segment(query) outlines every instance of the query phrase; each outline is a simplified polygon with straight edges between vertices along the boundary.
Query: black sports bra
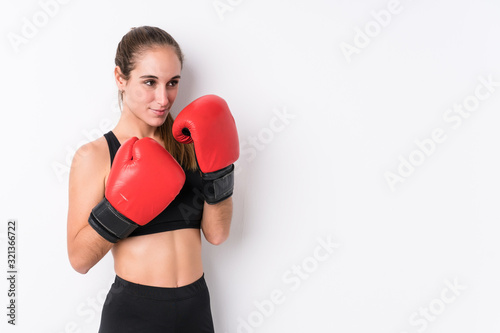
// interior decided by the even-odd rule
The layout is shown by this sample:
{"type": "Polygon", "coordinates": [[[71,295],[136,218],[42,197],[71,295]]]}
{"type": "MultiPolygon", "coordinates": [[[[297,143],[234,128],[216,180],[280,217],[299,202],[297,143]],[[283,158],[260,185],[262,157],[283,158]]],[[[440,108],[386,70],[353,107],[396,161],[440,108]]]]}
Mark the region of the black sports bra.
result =
{"type": "MultiPolygon", "coordinates": [[[[165,231],[169,231],[188,228],[200,228],[204,202],[201,190],[202,186],[201,175],[196,171],[187,170],[183,168],[186,176],[186,180],[182,189],[175,199],[171,202],[169,206],[150,222],[143,226],[138,226],[128,237],[157,233],[165,231]]],[[[111,162],[112,165],[115,155],[120,145],[120,143],[112,131],[104,134],[109,147],[111,162]]]]}

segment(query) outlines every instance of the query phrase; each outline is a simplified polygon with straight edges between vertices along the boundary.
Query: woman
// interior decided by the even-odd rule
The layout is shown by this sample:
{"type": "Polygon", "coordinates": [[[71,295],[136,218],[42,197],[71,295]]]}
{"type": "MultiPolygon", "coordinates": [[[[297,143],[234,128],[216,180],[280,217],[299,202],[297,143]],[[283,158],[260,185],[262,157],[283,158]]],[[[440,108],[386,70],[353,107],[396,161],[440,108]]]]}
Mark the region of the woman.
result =
{"type": "Polygon", "coordinates": [[[184,57],[177,42],[166,32],[158,28],[145,26],[134,28],[124,36],[118,46],[115,61],[115,78],[122,107],[122,114],[116,127],[102,137],[81,147],[74,156],[70,173],[67,236],[70,263],[77,272],[85,274],[111,249],[116,277],[104,305],[99,332],[214,332],[208,290],[205,283],[201,255],[201,229],[208,242],[217,245],[225,241],[229,235],[232,212],[232,188],[228,197],[211,204],[203,201],[202,180],[192,144],[183,144],[176,141],[172,133],[173,119],[169,112],[176,98],[184,57]],[[119,147],[132,137],[151,138],[166,148],[184,170],[185,182],[180,192],[164,211],[150,222],[136,229],[127,237],[113,241],[89,223],[89,216],[103,199],[114,157],[119,147]]]}

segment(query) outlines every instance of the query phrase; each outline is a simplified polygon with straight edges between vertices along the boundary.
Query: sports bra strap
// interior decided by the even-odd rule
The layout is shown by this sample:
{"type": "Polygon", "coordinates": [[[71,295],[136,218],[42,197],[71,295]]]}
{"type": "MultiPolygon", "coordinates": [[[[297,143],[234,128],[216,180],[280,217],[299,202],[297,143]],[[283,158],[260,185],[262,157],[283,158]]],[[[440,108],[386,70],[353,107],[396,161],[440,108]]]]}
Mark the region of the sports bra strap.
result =
{"type": "Polygon", "coordinates": [[[111,166],[112,164],[116,153],[121,145],[120,143],[112,131],[107,132],[109,133],[104,134],[104,137],[106,138],[108,145],[110,154],[111,166]]]}

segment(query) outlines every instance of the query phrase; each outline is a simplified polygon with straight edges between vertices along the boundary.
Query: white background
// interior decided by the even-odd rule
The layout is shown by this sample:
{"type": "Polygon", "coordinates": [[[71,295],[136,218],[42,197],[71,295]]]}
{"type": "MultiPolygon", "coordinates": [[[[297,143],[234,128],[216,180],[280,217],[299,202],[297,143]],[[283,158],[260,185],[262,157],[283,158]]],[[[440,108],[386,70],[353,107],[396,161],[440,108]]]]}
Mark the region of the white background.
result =
{"type": "Polygon", "coordinates": [[[66,253],[67,173],[72,155],[80,145],[99,136],[114,126],[119,116],[113,74],[115,49],[122,36],[133,26],[152,25],[165,29],[179,41],[186,58],[175,114],[196,97],[213,92],[225,98],[230,106],[239,130],[241,149],[234,199],[235,209],[230,240],[217,247],[204,242],[204,265],[217,332],[390,332],[491,332],[500,330],[499,170],[500,44],[500,2],[478,0],[281,1],[277,0],[95,1],[30,0],[0,4],[1,54],[1,145],[0,222],[0,276],[1,332],[96,332],[103,300],[113,278],[112,257],[108,255],[84,276],[71,269],[66,253]],[[18,243],[17,326],[7,325],[7,220],[18,219],[18,243]],[[466,118],[446,110],[466,102],[472,110],[466,118]],[[441,128],[441,142],[428,142],[436,128],[441,128]],[[386,177],[389,172],[400,177],[391,187],[386,177]],[[320,244],[329,242],[335,244],[328,253],[320,244]],[[493,81],[489,88],[481,85],[481,79],[493,81]],[[445,121],[446,114],[462,120],[445,121]],[[25,40],[16,46],[13,35],[25,40]],[[418,166],[402,166],[410,159],[418,166]]]}

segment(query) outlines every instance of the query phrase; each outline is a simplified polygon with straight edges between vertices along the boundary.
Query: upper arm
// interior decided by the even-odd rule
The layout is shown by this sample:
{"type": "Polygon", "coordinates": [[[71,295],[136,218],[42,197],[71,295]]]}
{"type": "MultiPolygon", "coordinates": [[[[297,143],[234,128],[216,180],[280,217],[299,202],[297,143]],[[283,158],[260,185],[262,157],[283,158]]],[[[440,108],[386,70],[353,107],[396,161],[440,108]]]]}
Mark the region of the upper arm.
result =
{"type": "Polygon", "coordinates": [[[107,151],[107,146],[103,146],[104,137],[92,142],[88,143],[78,149],[73,159],[70,171],[69,182],[69,193],[67,225],[67,234],[68,250],[70,254],[78,234],[82,229],[88,225],[88,218],[93,207],[104,197],[105,181],[106,176],[109,171],[109,166],[110,160],[107,151]]]}

